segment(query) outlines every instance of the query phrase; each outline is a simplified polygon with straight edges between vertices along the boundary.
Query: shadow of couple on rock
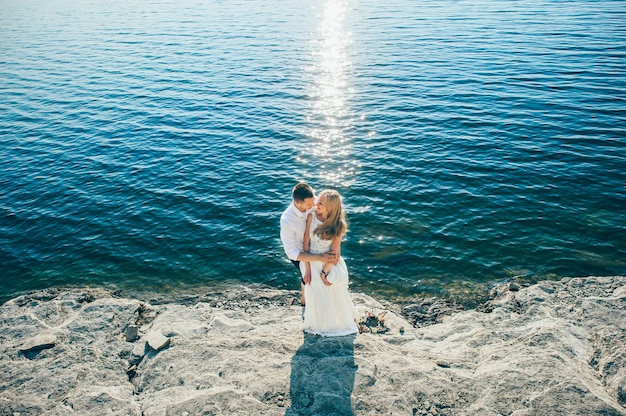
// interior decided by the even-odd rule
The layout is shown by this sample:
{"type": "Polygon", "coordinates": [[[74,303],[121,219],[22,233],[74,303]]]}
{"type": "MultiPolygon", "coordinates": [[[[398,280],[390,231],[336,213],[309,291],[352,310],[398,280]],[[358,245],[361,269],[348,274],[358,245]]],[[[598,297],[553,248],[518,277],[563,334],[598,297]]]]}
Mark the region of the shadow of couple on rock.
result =
{"type": "Polygon", "coordinates": [[[353,415],[351,399],[357,367],[354,358],[354,345],[355,335],[328,338],[304,333],[304,342],[292,359],[291,364],[290,391],[291,405],[286,411],[285,416],[314,415],[353,415]]]}

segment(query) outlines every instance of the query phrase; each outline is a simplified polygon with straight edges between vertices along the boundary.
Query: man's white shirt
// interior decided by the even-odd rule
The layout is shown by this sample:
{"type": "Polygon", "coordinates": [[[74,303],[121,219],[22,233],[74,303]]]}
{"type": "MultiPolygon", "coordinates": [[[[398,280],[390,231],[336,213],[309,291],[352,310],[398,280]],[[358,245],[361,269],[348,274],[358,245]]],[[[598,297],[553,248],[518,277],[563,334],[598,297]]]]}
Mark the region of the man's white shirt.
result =
{"type": "Polygon", "coordinates": [[[304,212],[299,211],[293,202],[288,207],[283,213],[280,220],[280,237],[286,254],[290,259],[295,261],[303,250],[303,244],[304,234],[306,227],[306,222],[308,213],[313,212],[315,207],[308,211],[304,212]]]}

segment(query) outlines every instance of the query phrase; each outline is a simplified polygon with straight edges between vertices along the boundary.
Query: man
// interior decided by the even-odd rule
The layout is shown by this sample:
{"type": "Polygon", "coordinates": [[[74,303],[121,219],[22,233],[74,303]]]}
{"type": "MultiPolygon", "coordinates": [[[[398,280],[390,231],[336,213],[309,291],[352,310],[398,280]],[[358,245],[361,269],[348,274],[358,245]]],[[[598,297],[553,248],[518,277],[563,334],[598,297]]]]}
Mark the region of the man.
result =
{"type": "MultiPolygon", "coordinates": [[[[280,236],[286,255],[300,272],[299,265],[301,261],[309,262],[312,261],[331,262],[336,263],[338,259],[334,253],[330,252],[322,254],[311,254],[303,250],[303,242],[306,225],[307,215],[313,208],[315,204],[315,196],[314,191],[311,186],[303,182],[296,184],[292,191],[292,202],[283,213],[280,220],[280,236]]],[[[304,278],[301,278],[301,287],[302,291],[301,300],[303,306],[305,302],[304,295],[304,285],[310,283],[310,276],[308,276],[306,282],[304,278]]]]}

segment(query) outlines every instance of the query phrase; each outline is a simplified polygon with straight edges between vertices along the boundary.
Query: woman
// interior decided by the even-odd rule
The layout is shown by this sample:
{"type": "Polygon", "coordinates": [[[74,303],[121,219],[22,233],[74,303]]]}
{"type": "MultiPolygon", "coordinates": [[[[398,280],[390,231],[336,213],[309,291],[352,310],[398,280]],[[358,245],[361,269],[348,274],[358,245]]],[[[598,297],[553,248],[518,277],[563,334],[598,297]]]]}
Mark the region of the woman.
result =
{"type": "MultiPolygon", "coordinates": [[[[301,263],[301,270],[305,281],[311,280],[304,288],[306,301],[303,326],[304,332],[326,336],[340,336],[357,333],[358,329],[355,321],[354,308],[348,292],[348,270],[344,260],[341,256],[337,264],[315,261],[301,263]]],[[[313,254],[324,253],[331,251],[340,256],[341,241],[347,230],[340,193],[332,190],[324,190],[319,195],[316,205],[316,211],[308,215],[304,239],[304,250],[313,254]]]]}

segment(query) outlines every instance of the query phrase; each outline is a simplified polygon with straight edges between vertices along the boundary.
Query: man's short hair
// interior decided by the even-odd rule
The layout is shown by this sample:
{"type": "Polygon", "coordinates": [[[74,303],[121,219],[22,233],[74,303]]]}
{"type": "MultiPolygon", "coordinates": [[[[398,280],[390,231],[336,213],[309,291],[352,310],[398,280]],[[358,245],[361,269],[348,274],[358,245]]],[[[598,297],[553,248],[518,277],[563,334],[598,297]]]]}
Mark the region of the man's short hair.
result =
{"type": "Polygon", "coordinates": [[[299,202],[303,202],[305,199],[314,197],[314,192],[312,187],[306,183],[300,182],[293,187],[292,194],[293,200],[299,202]]]}

